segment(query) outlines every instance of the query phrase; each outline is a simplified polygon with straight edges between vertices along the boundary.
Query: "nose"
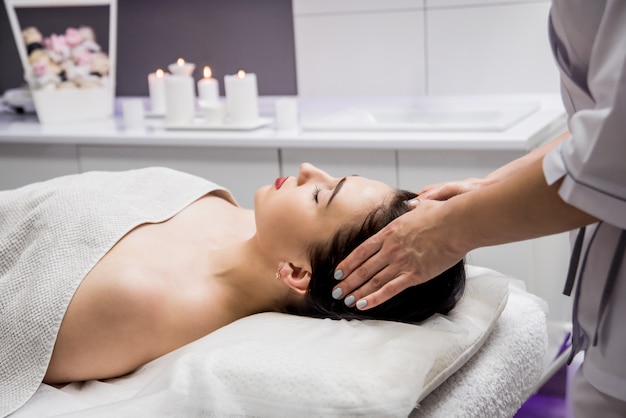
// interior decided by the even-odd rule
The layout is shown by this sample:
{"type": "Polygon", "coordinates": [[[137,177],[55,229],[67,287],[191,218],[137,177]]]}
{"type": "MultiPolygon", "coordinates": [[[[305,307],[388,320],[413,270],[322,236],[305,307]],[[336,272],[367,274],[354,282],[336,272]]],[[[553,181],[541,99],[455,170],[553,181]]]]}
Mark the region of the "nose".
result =
{"type": "Polygon", "coordinates": [[[301,163],[298,178],[298,185],[303,184],[309,181],[314,180],[332,180],[332,177],[322,170],[309,163],[301,163]]]}

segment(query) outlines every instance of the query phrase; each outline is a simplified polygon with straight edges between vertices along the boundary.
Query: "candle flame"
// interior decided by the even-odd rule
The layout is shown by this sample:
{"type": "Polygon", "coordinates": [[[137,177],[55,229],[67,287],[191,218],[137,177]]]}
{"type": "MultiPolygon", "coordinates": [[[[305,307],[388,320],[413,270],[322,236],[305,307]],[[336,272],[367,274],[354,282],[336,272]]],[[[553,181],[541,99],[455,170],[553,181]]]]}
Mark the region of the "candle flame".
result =
{"type": "Polygon", "coordinates": [[[212,76],[212,71],[210,67],[209,66],[205,66],[203,69],[203,74],[204,78],[211,78],[212,76]]]}
{"type": "Polygon", "coordinates": [[[164,76],[164,71],[160,68],[156,70],[156,77],[159,77],[160,78],[164,76]]]}
{"type": "Polygon", "coordinates": [[[246,75],[246,74],[244,70],[239,70],[237,73],[237,77],[241,79],[245,77],[246,75]]]}
{"type": "Polygon", "coordinates": [[[182,58],[178,58],[177,63],[177,65],[182,66],[185,64],[185,60],[182,58]]]}

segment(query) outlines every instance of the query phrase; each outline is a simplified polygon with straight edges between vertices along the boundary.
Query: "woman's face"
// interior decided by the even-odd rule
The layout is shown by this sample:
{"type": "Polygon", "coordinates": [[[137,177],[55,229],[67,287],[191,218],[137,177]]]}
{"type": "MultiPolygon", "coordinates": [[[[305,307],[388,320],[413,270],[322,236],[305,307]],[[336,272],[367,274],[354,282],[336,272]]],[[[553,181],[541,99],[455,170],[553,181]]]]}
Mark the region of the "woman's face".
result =
{"type": "Polygon", "coordinates": [[[385,183],[357,176],[351,176],[336,178],[308,163],[303,163],[300,167],[298,177],[277,178],[274,184],[263,187],[256,192],[254,201],[257,236],[262,248],[269,251],[280,260],[300,262],[309,269],[307,251],[313,242],[329,240],[340,226],[349,224],[360,225],[371,210],[383,203],[385,199],[392,196],[394,189],[385,183]]]}

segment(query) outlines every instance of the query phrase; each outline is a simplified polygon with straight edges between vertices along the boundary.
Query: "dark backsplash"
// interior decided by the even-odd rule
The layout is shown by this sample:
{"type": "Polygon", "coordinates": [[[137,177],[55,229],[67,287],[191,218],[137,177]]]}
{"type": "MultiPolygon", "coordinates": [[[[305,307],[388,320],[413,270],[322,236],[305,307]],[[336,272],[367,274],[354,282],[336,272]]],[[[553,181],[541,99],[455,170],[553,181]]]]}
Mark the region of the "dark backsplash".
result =
{"type": "MultiPolygon", "coordinates": [[[[195,79],[200,79],[203,65],[211,65],[213,76],[219,80],[221,94],[224,95],[223,76],[241,69],[257,74],[259,93],[263,95],[292,95],[297,94],[294,40],[291,0],[157,0],[118,0],[117,70],[116,91],[117,96],[148,96],[147,74],[159,68],[165,68],[179,57],[196,64],[195,79]]],[[[108,52],[108,8],[100,6],[88,7],[30,8],[17,9],[21,27],[36,26],[45,37],[53,33],[63,33],[68,26],[90,25],[95,31],[98,43],[108,52]]],[[[4,5],[0,11],[0,96],[6,89],[23,86],[23,71],[4,5]]]]}

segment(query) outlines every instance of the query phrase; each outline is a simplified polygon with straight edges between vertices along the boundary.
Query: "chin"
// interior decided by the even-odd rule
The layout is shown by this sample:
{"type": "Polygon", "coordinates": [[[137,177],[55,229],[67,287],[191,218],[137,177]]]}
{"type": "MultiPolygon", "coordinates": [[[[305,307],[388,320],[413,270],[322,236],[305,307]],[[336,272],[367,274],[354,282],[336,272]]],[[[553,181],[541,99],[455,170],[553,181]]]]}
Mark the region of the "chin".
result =
{"type": "Polygon", "coordinates": [[[257,207],[259,202],[262,198],[262,196],[268,192],[268,188],[272,186],[268,185],[260,188],[256,190],[253,201],[255,209],[257,207]]]}

